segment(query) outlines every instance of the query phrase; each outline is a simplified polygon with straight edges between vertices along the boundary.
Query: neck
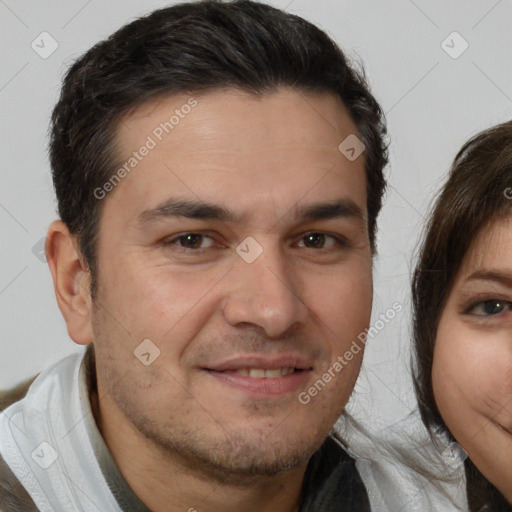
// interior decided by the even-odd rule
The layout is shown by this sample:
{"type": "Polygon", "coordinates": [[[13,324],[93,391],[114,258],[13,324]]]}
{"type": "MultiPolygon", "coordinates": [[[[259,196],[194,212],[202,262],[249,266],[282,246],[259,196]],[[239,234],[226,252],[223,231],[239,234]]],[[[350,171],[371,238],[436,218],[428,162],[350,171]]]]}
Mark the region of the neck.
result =
{"type": "Polygon", "coordinates": [[[186,460],[178,455],[163,451],[149,441],[128,422],[114,404],[100,403],[97,394],[93,391],[90,398],[93,412],[98,427],[108,448],[127,483],[142,502],[153,512],[171,512],[178,511],[198,512],[205,510],[212,512],[254,512],[264,510],[268,512],[299,512],[302,486],[307,463],[293,469],[271,476],[243,476],[232,474],[220,474],[202,466],[198,461],[186,460]]]}

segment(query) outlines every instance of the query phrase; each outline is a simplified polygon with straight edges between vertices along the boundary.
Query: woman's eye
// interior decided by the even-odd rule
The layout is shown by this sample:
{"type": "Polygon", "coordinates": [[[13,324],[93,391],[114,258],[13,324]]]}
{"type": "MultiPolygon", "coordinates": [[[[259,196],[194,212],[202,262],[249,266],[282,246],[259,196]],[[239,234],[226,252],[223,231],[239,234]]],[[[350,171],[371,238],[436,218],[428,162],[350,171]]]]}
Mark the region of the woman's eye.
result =
{"type": "Polygon", "coordinates": [[[165,241],[165,245],[177,245],[182,248],[185,249],[195,250],[208,248],[212,246],[214,242],[212,238],[208,236],[202,234],[196,233],[187,233],[178,236],[172,239],[165,241]],[[206,244],[202,243],[207,240],[206,244]]]}
{"type": "Polygon", "coordinates": [[[332,247],[338,245],[343,245],[343,242],[340,238],[322,233],[308,233],[301,238],[301,241],[304,241],[306,247],[316,249],[324,249],[332,247]],[[325,244],[327,239],[331,239],[333,241],[326,248],[325,244]]]}
{"type": "Polygon", "coordinates": [[[512,310],[512,303],[503,300],[495,299],[480,302],[469,309],[468,313],[479,316],[495,316],[511,310],[512,310]]]}

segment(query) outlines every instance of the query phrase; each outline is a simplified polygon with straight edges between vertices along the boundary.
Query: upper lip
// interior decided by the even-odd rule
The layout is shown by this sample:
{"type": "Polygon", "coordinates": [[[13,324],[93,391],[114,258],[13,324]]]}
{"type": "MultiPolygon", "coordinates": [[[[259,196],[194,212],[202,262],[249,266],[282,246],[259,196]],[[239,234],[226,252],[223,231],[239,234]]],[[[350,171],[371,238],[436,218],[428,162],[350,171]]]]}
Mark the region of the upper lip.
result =
{"type": "Polygon", "coordinates": [[[266,369],[270,370],[282,368],[295,368],[301,370],[310,370],[313,366],[309,360],[303,356],[283,353],[278,355],[268,355],[256,354],[233,357],[227,360],[221,362],[210,364],[203,368],[210,370],[218,371],[237,370],[247,368],[251,368],[266,369]]]}

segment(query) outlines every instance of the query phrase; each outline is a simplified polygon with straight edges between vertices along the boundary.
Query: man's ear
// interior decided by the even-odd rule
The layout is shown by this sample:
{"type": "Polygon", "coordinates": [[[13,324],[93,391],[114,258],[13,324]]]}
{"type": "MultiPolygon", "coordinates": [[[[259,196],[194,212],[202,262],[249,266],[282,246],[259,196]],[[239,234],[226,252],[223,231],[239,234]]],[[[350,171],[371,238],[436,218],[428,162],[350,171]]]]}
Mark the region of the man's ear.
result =
{"type": "Polygon", "coordinates": [[[69,336],[78,344],[88,344],[92,342],[91,314],[92,301],[90,294],[90,274],[80,253],[76,239],[62,221],[56,220],[49,226],[45,247],[46,257],[52,276],[58,305],[67,325],[69,336]]]}

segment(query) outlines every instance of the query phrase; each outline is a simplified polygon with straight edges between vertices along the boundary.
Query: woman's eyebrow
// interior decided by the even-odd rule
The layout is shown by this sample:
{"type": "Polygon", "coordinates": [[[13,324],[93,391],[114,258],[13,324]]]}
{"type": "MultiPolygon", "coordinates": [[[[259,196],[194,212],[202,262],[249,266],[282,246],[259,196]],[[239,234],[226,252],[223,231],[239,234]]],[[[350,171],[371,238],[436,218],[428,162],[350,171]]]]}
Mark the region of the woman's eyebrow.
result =
{"type": "Polygon", "coordinates": [[[499,270],[489,269],[479,269],[468,276],[466,280],[467,282],[472,281],[486,281],[495,282],[506,286],[512,289],[512,272],[499,270]]]}

